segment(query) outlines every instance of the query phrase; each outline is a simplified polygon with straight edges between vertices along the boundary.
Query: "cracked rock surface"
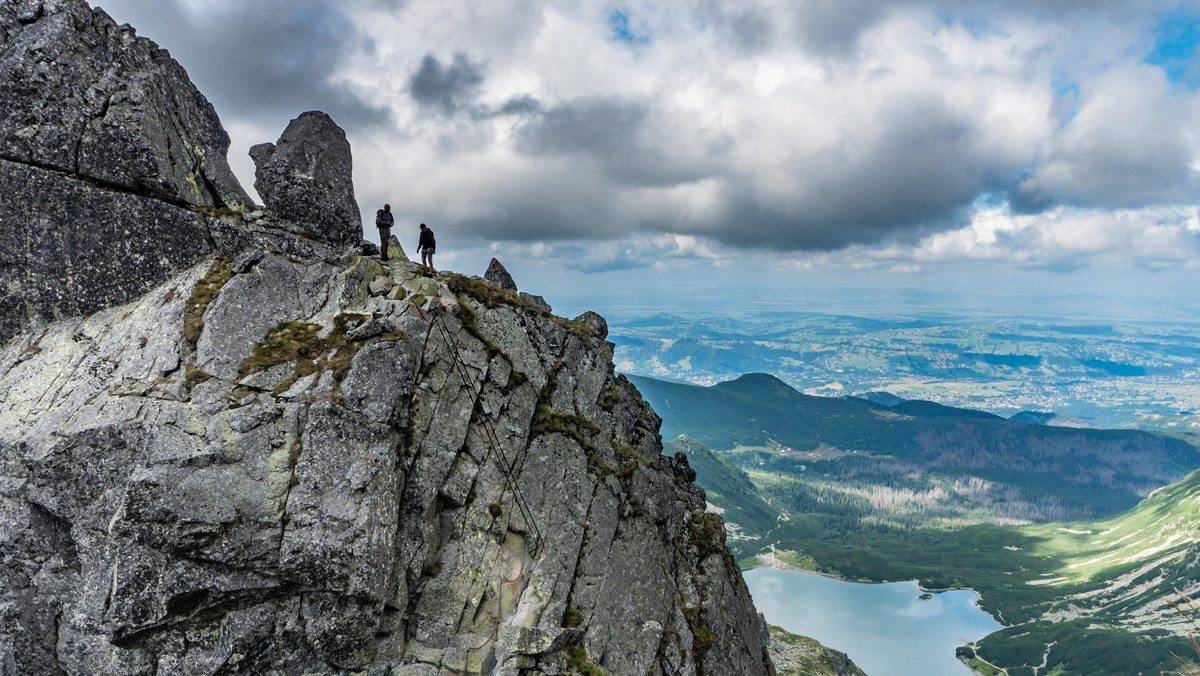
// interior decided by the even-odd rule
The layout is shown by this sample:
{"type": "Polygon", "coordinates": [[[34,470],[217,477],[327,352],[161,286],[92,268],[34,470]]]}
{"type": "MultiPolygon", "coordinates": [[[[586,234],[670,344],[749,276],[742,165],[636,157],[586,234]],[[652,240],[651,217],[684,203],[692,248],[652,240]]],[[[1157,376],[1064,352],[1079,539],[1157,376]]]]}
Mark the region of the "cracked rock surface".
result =
{"type": "Polygon", "coordinates": [[[344,245],[354,245],[362,241],[362,220],[353,189],[351,148],[345,133],[326,113],[311,110],[291,121],[276,144],[259,144],[249,150],[256,167],[255,188],[263,198],[265,206],[276,214],[278,218],[303,225],[323,240],[344,245]]]}
{"type": "Polygon", "coordinates": [[[0,675],[143,676],[242,674],[373,676],[584,673],[717,675],[773,673],[749,594],[685,456],[662,457],[658,417],[614,367],[603,318],[589,313],[571,322],[513,291],[459,275],[426,278],[406,259],[385,264],[350,253],[333,215],[304,231],[243,205],[244,194],[223,163],[228,140],[208,105],[169,56],[81,0],[0,0],[0,101],[0,237],[0,388],[0,675]]]}
{"type": "Polygon", "coordinates": [[[214,245],[201,210],[247,205],[250,201],[225,162],[229,139],[209,102],[193,87],[184,70],[167,53],[82,0],[6,0],[0,3],[0,138],[0,238],[6,243],[0,254],[0,342],[20,330],[130,300],[209,254],[214,245]]]}
{"type": "Polygon", "coordinates": [[[439,281],[420,276],[414,263],[380,263],[331,248],[305,259],[252,248],[233,259],[206,259],[134,302],[19,335],[0,354],[0,662],[13,674],[567,673],[586,661],[612,674],[770,674],[748,590],[684,458],[662,457],[657,418],[632,385],[612,373],[612,346],[582,325],[545,314],[514,295],[457,275],[439,281]],[[404,290],[397,300],[370,292],[380,276],[404,290]]]}
{"type": "Polygon", "coordinates": [[[250,202],[227,165],[226,154],[230,141],[210,103],[194,88],[183,68],[165,51],[82,0],[7,0],[0,4],[0,127],[0,158],[68,174],[111,187],[186,205],[223,207],[250,202]]]}

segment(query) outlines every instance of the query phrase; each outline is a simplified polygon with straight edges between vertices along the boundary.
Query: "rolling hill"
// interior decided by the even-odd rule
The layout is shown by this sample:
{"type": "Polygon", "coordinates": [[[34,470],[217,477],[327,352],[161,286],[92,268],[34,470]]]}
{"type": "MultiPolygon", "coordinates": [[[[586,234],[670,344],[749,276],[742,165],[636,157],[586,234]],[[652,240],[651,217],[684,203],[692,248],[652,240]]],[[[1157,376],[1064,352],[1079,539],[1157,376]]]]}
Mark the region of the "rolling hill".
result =
{"type": "Polygon", "coordinates": [[[1183,442],[1138,432],[1043,427],[916,401],[889,407],[855,399],[814,401],[768,376],[751,376],[709,388],[633,379],[664,420],[664,435],[686,428],[687,435],[666,443],[665,450],[687,453],[712,506],[723,513],[729,529],[728,543],[744,565],[756,565],[755,556],[767,550],[796,567],[862,580],[918,579],[928,588],[969,587],[982,593],[982,605],[1010,627],[960,652],[984,674],[995,664],[1010,676],[1154,674],[1173,668],[1172,651],[1186,651],[1182,618],[1164,602],[1179,591],[1195,595],[1200,586],[1200,473],[1185,475],[1198,462],[1195,449],[1183,442]],[[1038,519],[1036,505],[1057,487],[1073,491],[1072,510],[1100,514],[1092,518],[1038,519]],[[986,462],[971,462],[971,455],[935,452],[938,435],[981,447],[986,462]],[[1121,510],[1119,495],[1135,494],[1155,477],[1163,483],[1121,510]],[[1004,509],[1024,509],[1020,526],[1005,526],[1004,509]],[[1071,471],[1057,477],[1030,468],[1071,471]],[[701,440],[726,445],[723,451],[710,450],[701,440]],[[1161,469],[1129,476],[1132,467],[1161,469]],[[1184,478],[1163,487],[1175,471],[1184,478]]]}
{"type": "MultiPolygon", "coordinates": [[[[635,376],[629,377],[663,419],[663,438],[685,434],[711,448],[727,451],[738,466],[798,479],[805,485],[839,493],[843,502],[868,510],[882,506],[906,523],[991,523],[1012,524],[1105,517],[1129,509],[1155,489],[1179,480],[1200,463],[1196,449],[1182,440],[1131,430],[1101,430],[1052,427],[1011,421],[990,414],[920,401],[905,401],[890,407],[855,398],[838,399],[804,395],[769,374],[752,374],[708,388],[635,376]]],[[[792,507],[823,498],[797,486],[792,507]]]]}

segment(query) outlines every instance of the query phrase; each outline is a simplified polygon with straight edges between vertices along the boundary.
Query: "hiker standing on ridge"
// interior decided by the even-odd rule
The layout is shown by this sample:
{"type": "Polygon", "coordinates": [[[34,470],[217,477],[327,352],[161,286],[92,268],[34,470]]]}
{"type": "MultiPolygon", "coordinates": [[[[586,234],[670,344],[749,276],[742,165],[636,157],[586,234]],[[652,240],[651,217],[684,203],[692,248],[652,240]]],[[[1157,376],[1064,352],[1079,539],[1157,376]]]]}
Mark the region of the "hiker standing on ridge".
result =
{"type": "Polygon", "coordinates": [[[436,243],[432,229],[428,228],[423,222],[420,226],[421,233],[419,239],[418,250],[421,256],[423,274],[432,275],[436,272],[433,267],[433,254],[435,253],[436,243]]]}
{"type": "Polygon", "coordinates": [[[385,204],[383,208],[377,211],[375,224],[379,231],[380,241],[381,261],[388,261],[388,250],[390,237],[394,219],[390,211],[390,204],[385,204]]]}

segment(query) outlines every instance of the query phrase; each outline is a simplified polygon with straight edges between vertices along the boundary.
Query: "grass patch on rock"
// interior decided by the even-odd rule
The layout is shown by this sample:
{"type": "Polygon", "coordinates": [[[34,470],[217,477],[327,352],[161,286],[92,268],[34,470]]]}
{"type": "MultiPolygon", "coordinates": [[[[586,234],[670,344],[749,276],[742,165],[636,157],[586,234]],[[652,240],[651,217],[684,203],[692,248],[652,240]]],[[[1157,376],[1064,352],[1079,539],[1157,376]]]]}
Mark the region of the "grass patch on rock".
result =
{"type": "Polygon", "coordinates": [[[205,276],[199,280],[193,289],[184,309],[183,336],[189,347],[194,350],[203,329],[203,316],[208,307],[219,293],[221,289],[234,275],[232,263],[223,257],[218,256],[214,260],[205,276]]]}
{"type": "MultiPolygon", "coordinates": [[[[520,297],[517,291],[501,289],[481,280],[451,273],[446,285],[458,296],[469,296],[490,309],[505,305],[539,317],[546,317],[586,342],[593,334],[592,328],[583,323],[565,319],[547,312],[539,306],[520,297]]],[[[463,304],[460,298],[460,306],[463,304]]]]}
{"type": "Polygon", "coordinates": [[[186,368],[184,383],[185,389],[189,392],[196,386],[211,379],[212,375],[190,364],[186,368]]]}
{"type": "Polygon", "coordinates": [[[590,662],[588,658],[586,650],[581,646],[573,646],[566,649],[567,657],[567,666],[575,673],[585,676],[605,676],[605,672],[590,662]]]}
{"type": "MultiPolygon", "coordinates": [[[[348,374],[354,356],[366,339],[358,340],[351,339],[348,332],[372,319],[369,315],[351,314],[339,314],[334,318],[333,329],[324,337],[320,337],[321,325],[302,321],[291,321],[283,322],[271,329],[255,347],[252,355],[243,361],[239,368],[239,375],[243,377],[266,370],[279,364],[296,363],[296,368],[292,376],[275,389],[283,392],[299,378],[315,373],[332,372],[336,383],[340,383],[348,374]]],[[[405,334],[398,332],[384,332],[372,337],[385,340],[403,338],[405,334]]]]}
{"type": "Polygon", "coordinates": [[[254,353],[239,366],[239,374],[243,376],[262,371],[276,365],[292,361],[298,361],[297,375],[302,376],[316,371],[315,361],[330,351],[333,333],[325,339],[318,337],[321,325],[296,321],[284,322],[269,330],[263,340],[255,345],[254,353]]]}

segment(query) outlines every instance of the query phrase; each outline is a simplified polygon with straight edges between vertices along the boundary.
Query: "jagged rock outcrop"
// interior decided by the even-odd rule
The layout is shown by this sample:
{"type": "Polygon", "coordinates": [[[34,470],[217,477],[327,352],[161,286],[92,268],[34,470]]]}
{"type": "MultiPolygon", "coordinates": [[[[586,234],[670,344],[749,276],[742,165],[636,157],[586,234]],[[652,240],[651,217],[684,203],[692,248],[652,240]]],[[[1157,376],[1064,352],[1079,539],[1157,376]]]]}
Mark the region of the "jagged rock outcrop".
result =
{"type": "Polygon", "coordinates": [[[779,627],[770,627],[768,649],[778,670],[778,676],[867,676],[849,658],[845,653],[828,648],[813,639],[788,632],[779,627]]]}
{"type": "MultiPolygon", "coordinates": [[[[515,294],[457,274],[430,280],[405,260],[381,264],[350,252],[335,235],[324,242],[245,209],[197,213],[192,202],[19,160],[4,160],[0,201],[33,215],[0,222],[3,231],[34,242],[1,260],[9,333],[0,351],[0,674],[136,675],[195,674],[585,674],[593,664],[611,674],[771,674],[749,593],[685,456],[663,457],[657,417],[626,379],[613,376],[612,346],[587,323],[553,317],[515,294]],[[129,281],[102,292],[71,277],[81,231],[128,240],[125,250],[86,240],[87,255],[109,255],[129,281]],[[53,273],[41,237],[69,258],[64,285],[45,297],[31,289],[53,273]]],[[[0,3],[7,63],[26,63],[36,49],[9,47],[33,32],[70,37],[69,23],[85,45],[112,36],[129,51],[151,49],[81,1],[0,3]]],[[[118,92],[139,75],[118,69],[107,73],[118,92]]],[[[57,95],[73,101],[84,81],[66,83],[57,95]]],[[[193,96],[185,77],[176,96],[193,96]]]]}
{"type": "Polygon", "coordinates": [[[547,313],[552,313],[552,308],[548,302],[542,296],[519,291],[519,297],[524,300],[540,308],[547,313]]]}
{"type": "Polygon", "coordinates": [[[80,0],[12,0],[0,3],[0,39],[4,40],[0,68],[0,149],[1,159],[71,175],[120,190],[152,196],[172,203],[221,208],[250,202],[227,165],[226,154],[230,141],[210,103],[194,88],[183,68],[159,47],[80,0]]]}
{"type": "Polygon", "coordinates": [[[267,207],[280,219],[300,224],[324,241],[347,246],[358,245],[362,240],[362,220],[353,190],[351,148],[345,133],[326,113],[311,110],[291,121],[277,142],[260,144],[249,149],[256,166],[255,187],[267,207]]]}
{"type": "Polygon", "coordinates": [[[517,286],[511,275],[498,259],[493,257],[490,262],[484,276],[485,281],[501,289],[516,291],[517,286]]]}
{"type": "Polygon", "coordinates": [[[192,85],[183,69],[164,51],[81,0],[0,1],[0,166],[0,326],[0,342],[8,339],[19,330],[130,300],[175,273],[196,263],[213,250],[204,210],[250,204],[224,158],[230,141],[210,104],[192,85]]]}
{"type": "Polygon", "coordinates": [[[545,315],[513,295],[455,275],[446,285],[418,275],[414,263],[387,266],[320,244],[310,257],[282,256],[255,248],[201,263],[135,302],[19,336],[0,355],[0,513],[4,514],[0,656],[17,673],[101,674],[216,673],[564,673],[568,664],[592,663],[612,674],[768,674],[750,595],[724,544],[721,520],[709,512],[683,457],[662,457],[656,417],[630,384],[612,375],[612,346],[576,323],[545,315]],[[373,294],[370,286],[381,278],[401,293],[373,294]]]}

